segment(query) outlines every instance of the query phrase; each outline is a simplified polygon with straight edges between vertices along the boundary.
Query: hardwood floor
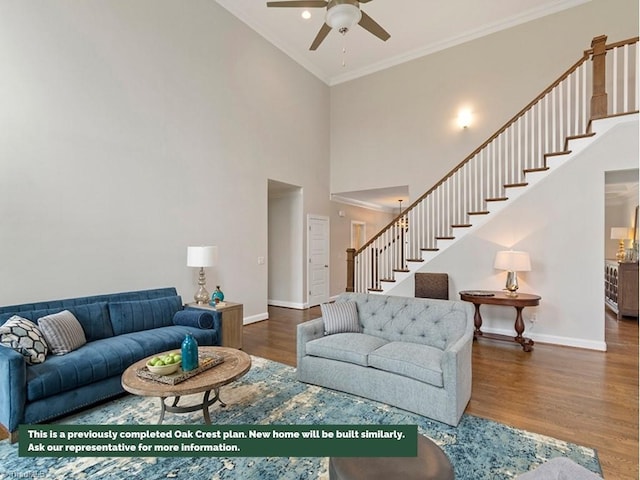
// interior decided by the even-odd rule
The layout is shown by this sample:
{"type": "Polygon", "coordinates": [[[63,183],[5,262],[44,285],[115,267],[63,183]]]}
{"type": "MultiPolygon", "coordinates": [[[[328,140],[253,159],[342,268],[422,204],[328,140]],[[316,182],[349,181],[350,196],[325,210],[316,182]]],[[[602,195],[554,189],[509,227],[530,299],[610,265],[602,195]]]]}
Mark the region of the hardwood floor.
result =
{"type": "MultiPolygon", "coordinates": [[[[638,419],[639,415],[638,376],[638,320],[626,318],[619,321],[607,310],[605,314],[607,353],[536,343],[533,352],[525,353],[518,346],[485,340],[475,343],[473,349],[473,391],[466,413],[597,449],[606,480],[638,480],[638,419]]],[[[302,311],[275,307],[269,307],[269,320],[245,326],[243,334],[244,349],[247,353],[294,366],[296,362],[296,328],[299,323],[320,316],[320,308],[314,308],[302,311]]],[[[6,432],[0,431],[0,440],[6,438],[6,432]]]]}
{"type": "MultiPolygon", "coordinates": [[[[638,480],[638,404],[638,319],[625,318],[619,321],[607,310],[605,314],[607,353],[536,343],[532,353],[524,353],[519,346],[484,340],[473,344],[473,384],[472,397],[466,413],[494,420],[512,426],[597,449],[606,480],[638,480]]],[[[294,366],[296,361],[296,325],[321,314],[318,307],[303,311],[274,307],[269,307],[269,320],[244,326],[244,350],[248,353],[294,366]]]]}

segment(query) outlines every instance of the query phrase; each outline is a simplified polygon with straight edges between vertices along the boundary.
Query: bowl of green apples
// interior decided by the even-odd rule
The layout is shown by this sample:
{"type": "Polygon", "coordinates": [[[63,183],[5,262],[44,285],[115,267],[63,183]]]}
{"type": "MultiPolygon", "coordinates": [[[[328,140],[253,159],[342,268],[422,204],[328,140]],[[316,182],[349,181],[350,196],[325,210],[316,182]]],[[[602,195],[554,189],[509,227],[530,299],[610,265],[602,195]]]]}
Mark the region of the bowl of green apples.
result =
{"type": "Polygon", "coordinates": [[[158,375],[168,375],[177,371],[181,364],[181,355],[178,351],[156,356],[147,361],[146,365],[149,371],[158,375]]]}

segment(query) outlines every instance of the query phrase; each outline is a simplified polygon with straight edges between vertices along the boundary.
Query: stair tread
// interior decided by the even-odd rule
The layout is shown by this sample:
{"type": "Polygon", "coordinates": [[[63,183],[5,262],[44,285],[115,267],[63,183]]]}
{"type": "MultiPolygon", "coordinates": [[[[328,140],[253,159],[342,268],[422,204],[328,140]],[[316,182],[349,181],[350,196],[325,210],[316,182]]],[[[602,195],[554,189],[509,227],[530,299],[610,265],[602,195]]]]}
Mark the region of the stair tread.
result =
{"type": "Polygon", "coordinates": [[[468,215],[486,215],[490,213],[489,211],[477,211],[473,212],[467,212],[468,215]]]}
{"type": "Polygon", "coordinates": [[[586,138],[589,138],[595,136],[595,132],[588,132],[588,133],[572,135],[573,136],[567,136],[565,139],[564,146],[566,150],[568,146],[570,141],[575,140],[586,138]]]}
{"type": "MultiPolygon", "coordinates": [[[[551,163],[553,157],[557,157],[569,155],[573,153],[570,143],[572,141],[582,139],[589,139],[595,137],[596,133],[591,131],[591,124],[593,119],[590,119],[586,133],[564,136],[564,141],[552,149],[558,148],[558,151],[552,151],[548,153],[541,152],[542,160],[535,161],[535,163],[542,163],[542,166],[533,166],[529,168],[523,168],[520,174],[516,174],[516,178],[511,178],[509,183],[504,183],[501,191],[487,192],[486,188],[481,188],[474,193],[477,194],[497,193],[498,195],[494,197],[484,198],[485,204],[481,204],[488,210],[467,211],[465,219],[470,222],[474,216],[483,215],[487,215],[492,212],[487,209],[491,208],[490,202],[504,202],[510,199],[508,195],[520,192],[507,189],[528,187],[531,183],[525,175],[530,173],[545,172],[556,165],[551,163]]],[[[404,251],[402,257],[402,263],[407,268],[397,268],[386,272],[391,274],[398,273],[410,273],[418,267],[418,264],[428,262],[431,256],[424,255],[425,258],[404,258],[404,251]]],[[[453,229],[462,228],[469,228],[475,225],[471,223],[461,223],[448,224],[446,229],[455,235],[446,234],[429,237],[436,240],[454,240],[459,237],[460,231],[453,229]]],[[[379,287],[365,289],[370,292],[378,292],[382,293],[390,288],[395,288],[393,284],[398,283],[402,284],[402,275],[397,278],[388,278],[377,280],[379,287]]],[[[438,252],[442,248],[432,247],[421,247],[418,252],[438,252]]],[[[432,228],[438,229],[441,224],[437,222],[435,225],[431,225],[432,228]]],[[[454,215],[458,217],[460,213],[465,213],[462,209],[454,215]]],[[[576,143],[578,150],[581,148],[582,144],[576,143]]],[[[459,172],[457,167],[451,174],[459,172]]],[[[499,185],[495,185],[489,190],[493,190],[499,185]]],[[[457,208],[464,207],[458,203],[457,208]]],[[[430,190],[426,195],[432,194],[430,190]]],[[[477,199],[482,200],[482,195],[477,199]]],[[[434,243],[431,239],[429,243],[433,244],[434,243]]],[[[477,219],[473,218],[475,224],[477,219]]],[[[442,247],[443,244],[436,244],[442,247]]],[[[444,244],[445,248],[449,244],[444,244]]],[[[504,176],[501,180],[505,181],[504,176]]],[[[583,144],[587,144],[586,140],[583,144]]]]}
{"type": "Polygon", "coordinates": [[[566,150],[564,151],[548,153],[547,153],[542,156],[547,157],[549,157],[567,155],[571,153],[571,151],[570,150],[566,150]]]}
{"type": "Polygon", "coordinates": [[[568,139],[566,140],[571,140],[583,138],[587,138],[592,137],[596,135],[595,132],[589,132],[591,133],[579,134],[566,137],[568,139]]]}

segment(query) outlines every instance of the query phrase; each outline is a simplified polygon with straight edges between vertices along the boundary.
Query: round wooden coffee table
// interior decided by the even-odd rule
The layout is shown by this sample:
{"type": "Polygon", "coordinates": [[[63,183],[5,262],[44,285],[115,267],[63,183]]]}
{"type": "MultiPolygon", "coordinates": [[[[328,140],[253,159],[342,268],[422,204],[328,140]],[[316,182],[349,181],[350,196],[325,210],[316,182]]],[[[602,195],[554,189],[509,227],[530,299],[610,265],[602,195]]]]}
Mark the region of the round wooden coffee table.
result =
{"type": "Polygon", "coordinates": [[[221,387],[238,379],[248,372],[251,366],[251,357],[244,352],[236,349],[224,347],[205,347],[198,348],[200,354],[216,354],[224,356],[224,362],[183,381],[174,385],[164,383],[140,377],[136,374],[136,370],[143,368],[149,359],[164,354],[161,353],[148,357],[135,363],[126,369],[122,376],[121,383],[125,390],[135,395],[159,397],[161,409],[158,425],[163,422],[165,412],[180,413],[186,413],[202,409],[205,423],[211,424],[209,406],[218,401],[223,407],[227,405],[220,400],[219,391],[221,387]],[[201,405],[177,406],[181,396],[193,394],[205,392],[201,405]],[[167,397],[175,397],[172,404],[166,404],[167,397]],[[214,392],[213,398],[209,398],[212,391],[214,392]]]}

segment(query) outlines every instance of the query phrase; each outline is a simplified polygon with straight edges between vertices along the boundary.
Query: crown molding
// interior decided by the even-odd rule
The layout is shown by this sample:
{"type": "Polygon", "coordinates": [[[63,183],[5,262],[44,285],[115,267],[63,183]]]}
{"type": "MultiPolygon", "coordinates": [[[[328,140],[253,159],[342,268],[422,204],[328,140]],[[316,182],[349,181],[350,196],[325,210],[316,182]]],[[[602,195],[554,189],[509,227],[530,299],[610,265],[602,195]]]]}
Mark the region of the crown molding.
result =
{"type": "Polygon", "coordinates": [[[387,213],[392,213],[395,211],[393,207],[388,207],[378,204],[341,196],[336,194],[331,194],[330,200],[335,202],[357,207],[364,208],[370,210],[387,213]]]}
{"type": "Polygon", "coordinates": [[[550,5],[534,8],[501,21],[487,24],[463,34],[436,42],[350,72],[333,76],[325,73],[304,55],[299,53],[299,49],[286,42],[277,32],[273,32],[263,26],[259,19],[251,15],[234,0],[216,0],[217,3],[313,75],[328,86],[333,86],[399,65],[482,37],[515,26],[589,2],[592,0],[560,0],[550,5]]]}
{"type": "Polygon", "coordinates": [[[521,14],[513,16],[505,20],[488,24],[460,35],[449,38],[405,53],[351,72],[329,78],[329,86],[333,86],[390,68],[467,42],[525,23],[571,8],[590,2],[592,0],[566,0],[558,2],[551,6],[535,8],[521,14]]]}

